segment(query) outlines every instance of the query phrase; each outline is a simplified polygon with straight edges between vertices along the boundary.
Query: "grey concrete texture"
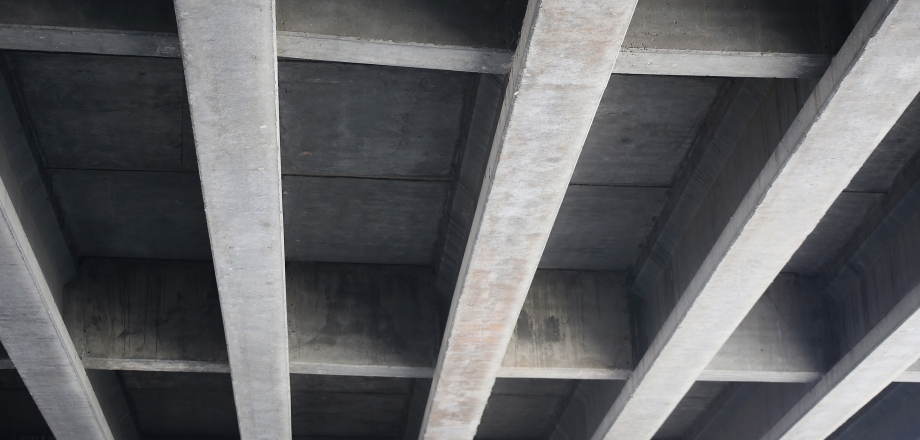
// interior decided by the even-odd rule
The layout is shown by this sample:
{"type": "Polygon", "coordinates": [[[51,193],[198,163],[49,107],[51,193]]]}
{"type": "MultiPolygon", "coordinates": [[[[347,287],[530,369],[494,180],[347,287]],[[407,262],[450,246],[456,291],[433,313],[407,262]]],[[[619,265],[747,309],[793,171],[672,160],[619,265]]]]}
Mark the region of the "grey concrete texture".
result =
{"type": "Polygon", "coordinates": [[[682,439],[687,437],[688,432],[692,430],[697,421],[706,417],[712,406],[718,404],[720,399],[725,393],[730,391],[734,384],[721,382],[705,382],[697,381],[687,392],[662,426],[656,433],[654,439],[682,439]]]}
{"type": "Polygon", "coordinates": [[[50,171],[52,186],[57,197],[77,254],[81,256],[92,256],[192,260],[211,260],[211,255],[199,177],[192,173],[114,171],[96,171],[59,169],[50,171]]]}
{"type": "Polygon", "coordinates": [[[246,439],[291,439],[291,402],[284,266],[285,262],[282,202],[277,58],[275,36],[275,2],[271,0],[237,0],[206,4],[192,0],[177,0],[175,4],[203,197],[232,375],[241,438],[246,439]]]}
{"type": "MultiPolygon", "coordinates": [[[[689,388],[731,333],[811,231],[920,90],[919,74],[920,60],[916,55],[917,20],[914,4],[898,3],[896,7],[880,0],[874,14],[867,13],[841,50],[788,131],[747,194],[691,284],[647,352],[599,431],[595,438],[651,438],[669,410],[677,404],[674,397],[689,388]],[[887,76],[893,64],[903,73],[893,77],[887,76]],[[714,312],[720,315],[718,322],[712,320],[714,312]]],[[[821,432],[804,428],[803,439],[821,432]]],[[[817,415],[818,424],[832,422],[817,415]]]]}
{"type": "Polygon", "coordinates": [[[287,259],[301,261],[352,262],[388,264],[431,264],[439,236],[440,223],[445,211],[448,197],[449,183],[443,182],[286,176],[283,180],[285,223],[284,237],[287,259]]]}
{"type": "Polygon", "coordinates": [[[907,162],[920,154],[920,99],[915,98],[888,133],[851,182],[847,189],[849,191],[876,192],[889,192],[893,184],[895,178],[907,162]]]}
{"type": "MultiPolygon", "coordinates": [[[[402,432],[412,381],[408,379],[332,376],[291,375],[293,431],[295,438],[397,438],[402,432]]],[[[239,438],[230,378],[228,374],[121,372],[121,377],[138,415],[138,422],[145,437],[212,438],[219,436],[239,438]]]]}
{"type": "Polygon", "coordinates": [[[290,175],[312,175],[355,176],[450,180],[452,167],[461,138],[474,78],[472,74],[376,66],[286,61],[279,63],[279,82],[281,107],[282,173],[290,175]]]}
{"type": "Polygon", "coordinates": [[[17,371],[13,369],[0,370],[0,414],[4,415],[0,420],[0,431],[5,435],[52,435],[48,426],[17,371]]]}
{"type": "Polygon", "coordinates": [[[668,188],[571,185],[567,190],[540,262],[540,269],[625,270],[633,263],[645,238],[652,228],[655,219],[669,194],[668,188]]]}
{"type": "Polygon", "coordinates": [[[359,0],[283,0],[278,2],[278,30],[326,35],[345,36],[362,39],[425,44],[498,48],[514,50],[527,2],[522,0],[495,1],[483,0],[464,1],[460,0],[439,1],[435,0],[401,0],[382,3],[359,0]]]}
{"type": "Polygon", "coordinates": [[[47,168],[169,171],[196,172],[194,145],[191,138],[191,126],[186,122],[188,117],[182,66],[179,60],[130,57],[109,57],[63,54],[23,53],[9,52],[7,56],[31,119],[47,168]]]}
{"type": "Polygon", "coordinates": [[[890,439],[896,439],[909,438],[920,430],[920,420],[915,416],[920,406],[920,384],[893,384],[880,393],[833,434],[827,440],[852,440],[869,438],[890,439]]]}
{"type": "Polygon", "coordinates": [[[695,78],[689,77],[612,75],[608,83],[572,178],[574,184],[650,186],[673,186],[678,168],[685,158],[704,120],[726,80],[719,78],[695,78]]]}
{"type": "Polygon", "coordinates": [[[4,342],[4,348],[18,371],[50,429],[56,436],[106,440],[118,440],[132,437],[114,436],[104,406],[100,404],[66,330],[58,306],[63,298],[60,290],[73,271],[73,263],[56,223],[38,168],[23,136],[24,131],[7,85],[7,73],[4,69],[0,92],[0,153],[4,160],[0,161],[0,214],[2,222],[0,229],[0,320],[0,337],[4,342]]]}
{"type": "Polygon", "coordinates": [[[570,369],[572,378],[620,379],[627,377],[634,366],[631,345],[630,325],[625,273],[582,271],[541,270],[536,273],[526,301],[521,311],[502,363],[501,376],[541,377],[541,370],[556,372],[555,378],[565,377],[564,370],[570,369]]]}
{"type": "Polygon", "coordinates": [[[825,38],[822,34],[819,9],[821,5],[816,1],[798,1],[792,0],[747,2],[743,0],[689,1],[676,5],[666,0],[640,0],[625,40],[622,46],[629,48],[694,49],[712,51],[738,51],[827,54],[825,38]]]}
{"type": "Polygon", "coordinates": [[[783,272],[802,274],[818,274],[838,255],[863,222],[867,214],[882,201],[884,194],[876,193],[843,192],[838,198],[812,232],[784,267],[783,272]]]}
{"type": "Polygon", "coordinates": [[[47,26],[164,32],[176,33],[176,21],[172,1],[168,0],[146,0],[127,2],[115,0],[43,0],[24,2],[13,0],[3,0],[0,4],[0,8],[3,12],[0,22],[14,24],[31,24],[47,26]]]}
{"type": "Polygon", "coordinates": [[[553,429],[562,410],[573,392],[576,382],[572,380],[506,379],[497,379],[476,434],[476,439],[547,438],[553,429]]]}
{"type": "Polygon", "coordinates": [[[425,439],[469,439],[474,437],[500,366],[556,216],[611,72],[635,6],[633,2],[614,3],[570,2],[548,0],[529,3],[488,168],[449,317],[420,438],[425,439]]]}

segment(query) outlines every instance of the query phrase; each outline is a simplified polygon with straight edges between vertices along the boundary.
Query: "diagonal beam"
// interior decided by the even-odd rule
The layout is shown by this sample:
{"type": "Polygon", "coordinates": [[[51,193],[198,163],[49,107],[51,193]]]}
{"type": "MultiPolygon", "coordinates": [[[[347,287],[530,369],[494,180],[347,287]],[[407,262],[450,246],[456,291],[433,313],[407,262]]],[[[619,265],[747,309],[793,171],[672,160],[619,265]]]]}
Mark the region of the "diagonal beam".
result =
{"type": "Polygon", "coordinates": [[[458,279],[420,435],[424,439],[473,439],[546,242],[634,11],[635,2],[630,0],[605,2],[584,1],[534,0],[528,4],[520,46],[516,54],[472,228],[458,279]]]}
{"type": "MultiPolygon", "coordinates": [[[[129,440],[138,438],[119,387],[98,379],[99,375],[88,375],[79,358],[64,323],[59,307],[62,302],[63,285],[74,274],[74,266],[34,159],[8,88],[5,71],[0,80],[0,334],[5,350],[18,371],[49,427],[57,438],[129,440]]],[[[115,373],[105,372],[101,376],[111,376],[115,373]]]]}
{"type": "Polygon", "coordinates": [[[870,6],[770,158],[665,322],[592,438],[647,440],[652,437],[755,303],[905,109],[920,89],[920,58],[916,49],[918,40],[916,4],[878,0],[870,6]]]}
{"type": "Polygon", "coordinates": [[[291,407],[284,260],[274,0],[238,0],[215,2],[176,0],[175,4],[204,201],[227,345],[241,437],[245,439],[291,439],[291,407]]]}

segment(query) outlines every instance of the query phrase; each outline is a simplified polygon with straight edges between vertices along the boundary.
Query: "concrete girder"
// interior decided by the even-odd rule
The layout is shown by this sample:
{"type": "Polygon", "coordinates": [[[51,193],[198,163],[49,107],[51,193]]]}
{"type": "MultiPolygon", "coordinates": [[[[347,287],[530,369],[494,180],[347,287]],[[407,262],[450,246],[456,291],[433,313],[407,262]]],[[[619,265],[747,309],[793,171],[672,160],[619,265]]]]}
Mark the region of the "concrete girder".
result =
{"type": "Polygon", "coordinates": [[[177,0],[175,5],[205,209],[224,326],[241,438],[246,439],[290,439],[292,435],[288,337],[287,329],[279,125],[277,54],[275,36],[275,4],[273,0],[239,0],[216,2],[177,0]]]}

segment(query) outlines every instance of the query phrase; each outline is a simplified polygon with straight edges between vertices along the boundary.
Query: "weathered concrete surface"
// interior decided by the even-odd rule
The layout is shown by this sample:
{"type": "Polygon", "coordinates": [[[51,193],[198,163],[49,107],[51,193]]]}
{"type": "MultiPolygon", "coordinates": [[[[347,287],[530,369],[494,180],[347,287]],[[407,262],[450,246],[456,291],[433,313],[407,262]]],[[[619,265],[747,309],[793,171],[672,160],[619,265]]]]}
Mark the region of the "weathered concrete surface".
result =
{"type": "Polygon", "coordinates": [[[888,4],[880,1],[864,17],[840,52],[751,188],[645,355],[593,438],[650,439],[684,392],[688,390],[785,264],[920,90],[920,59],[916,51],[918,30],[916,5],[900,3],[887,15],[888,4]],[[891,76],[892,66],[897,66],[896,74],[891,76]]]}
{"type": "Polygon", "coordinates": [[[354,176],[435,180],[449,181],[455,155],[461,141],[467,103],[473,90],[474,75],[460,73],[361,65],[284,61],[279,64],[280,112],[282,152],[282,172],[286,175],[332,176],[354,176]]]}
{"type": "Polygon", "coordinates": [[[4,350],[9,356],[52,432],[60,438],[131,440],[137,438],[136,431],[119,423],[112,409],[123,410],[123,406],[109,405],[111,396],[103,391],[112,391],[119,397],[119,390],[103,390],[98,396],[81,363],[65,327],[59,308],[63,300],[62,288],[74,271],[73,261],[59,228],[42,178],[29,146],[18,114],[8,87],[10,77],[4,68],[0,77],[0,211],[0,320],[0,337],[4,342],[4,350]]]}
{"type": "Polygon", "coordinates": [[[710,381],[763,382],[807,382],[816,380],[829,369],[838,353],[833,348],[834,340],[828,311],[831,304],[817,292],[815,280],[781,273],[774,281],[721,348],[698,379],[710,381]]]}
{"type": "Polygon", "coordinates": [[[920,429],[920,420],[915,416],[920,408],[920,384],[897,384],[888,387],[855,415],[843,426],[828,439],[835,440],[852,440],[872,438],[887,438],[894,439],[909,438],[915,435],[920,429]]]}
{"type": "Polygon", "coordinates": [[[448,200],[449,182],[372,179],[328,178],[285,176],[283,180],[285,221],[285,246],[287,259],[298,261],[309,261],[430,265],[436,249],[441,221],[448,200]]]}
{"type": "Polygon", "coordinates": [[[498,379],[493,387],[490,398],[477,433],[477,438],[490,439],[513,438],[547,438],[554,428],[560,412],[571,395],[577,381],[526,379],[498,379]]]}
{"type": "Polygon", "coordinates": [[[190,135],[191,128],[185,123],[188,117],[182,66],[180,60],[34,53],[8,53],[8,58],[40,145],[47,168],[167,171],[196,172],[194,145],[190,135]]]}
{"type": "Polygon", "coordinates": [[[667,198],[668,188],[577,185],[570,185],[567,191],[540,262],[540,269],[553,269],[614,270],[625,271],[634,260],[639,250],[639,246],[652,228],[655,218],[667,198]]]}
{"type": "Polygon", "coordinates": [[[217,4],[176,0],[176,10],[205,208],[230,362],[241,438],[246,439],[291,439],[291,404],[284,262],[277,59],[275,36],[275,6],[273,0],[237,0],[217,4]]]}
{"type": "Polygon", "coordinates": [[[51,181],[78,256],[88,256],[198,260],[209,260],[211,255],[199,177],[192,173],[113,171],[91,171],[59,169],[49,171],[51,181]]]}
{"type": "Polygon", "coordinates": [[[14,369],[5,369],[0,372],[0,412],[5,416],[0,419],[0,431],[9,435],[48,435],[50,440],[52,434],[39,409],[36,405],[19,375],[14,369]]]}
{"type": "Polygon", "coordinates": [[[550,0],[529,3],[487,171],[453,301],[420,437],[424,439],[470,439],[474,436],[548,237],[616,58],[635,6],[630,0],[620,3],[558,2],[550,0]]]}
{"type": "Polygon", "coordinates": [[[496,75],[482,75],[478,79],[472,105],[466,137],[456,168],[452,184],[449,206],[445,215],[443,237],[435,263],[437,278],[435,286],[445,300],[443,304],[449,304],[453,294],[461,267],[480,194],[503,101],[506,79],[496,75]]]}
{"type": "Polygon", "coordinates": [[[785,266],[783,272],[802,274],[818,274],[843,248],[857,230],[870,210],[879,204],[885,195],[878,193],[864,193],[844,192],[837,199],[819,223],[785,266]]]}
{"type": "MultiPolygon", "coordinates": [[[[84,258],[76,277],[65,289],[64,319],[81,359],[87,368],[118,370],[194,372],[230,372],[213,269],[209,262],[84,258]]],[[[422,378],[432,376],[439,344],[439,307],[433,291],[434,275],[423,267],[290,262],[286,267],[292,373],[422,378]]],[[[538,270],[534,279],[497,377],[626,380],[633,368],[625,273],[607,272],[538,270]]],[[[752,310],[704,372],[699,380],[798,382],[812,381],[823,375],[829,364],[826,306],[814,293],[808,280],[793,276],[781,276],[752,310]]]]}
{"type": "Polygon", "coordinates": [[[731,383],[713,382],[703,382],[697,381],[687,392],[665,422],[657,432],[654,437],[664,439],[681,439],[686,438],[688,432],[692,430],[698,420],[705,418],[713,405],[718,405],[726,393],[730,393],[736,385],[731,383]]]}
{"type": "Polygon", "coordinates": [[[654,77],[624,75],[612,75],[608,83],[572,178],[573,184],[667,187],[673,185],[678,168],[686,157],[702,124],[727,81],[721,78],[654,77]]]}
{"type": "Polygon", "coordinates": [[[540,377],[564,378],[568,374],[571,378],[625,379],[632,370],[633,365],[625,273],[589,272],[542,270],[537,272],[517,322],[514,333],[506,351],[499,376],[540,377]]]}

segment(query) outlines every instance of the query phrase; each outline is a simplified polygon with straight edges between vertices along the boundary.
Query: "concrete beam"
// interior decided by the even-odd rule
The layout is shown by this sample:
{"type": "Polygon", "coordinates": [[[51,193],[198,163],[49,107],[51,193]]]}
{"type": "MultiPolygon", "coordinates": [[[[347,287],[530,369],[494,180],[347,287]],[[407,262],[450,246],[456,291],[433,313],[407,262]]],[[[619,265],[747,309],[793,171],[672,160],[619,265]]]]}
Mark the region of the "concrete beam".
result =
{"type": "Polygon", "coordinates": [[[514,61],[484,181],[454,295],[420,435],[421,439],[473,439],[522,309],[548,237],[617,56],[635,7],[632,1],[602,3],[547,1],[530,1],[525,17],[521,40],[514,61]]]}
{"type": "MultiPolygon", "coordinates": [[[[451,2],[424,0],[400,0],[378,5],[352,0],[313,0],[309,1],[280,1],[277,10],[278,54],[281,58],[303,59],[501,74],[510,72],[515,39],[519,31],[516,13],[483,1],[451,2]]],[[[679,5],[661,0],[639,1],[634,24],[630,26],[613,73],[634,74],[723,76],[728,77],[819,77],[830,63],[827,46],[837,47],[821,29],[838,23],[821,23],[818,2],[770,2],[758,4],[736,0],[716,0],[684,2],[679,5]]],[[[163,32],[168,26],[157,21],[157,33],[138,29],[137,17],[123,17],[91,7],[80,9],[81,20],[33,6],[12,8],[0,24],[0,48],[10,49],[146,56],[180,56],[177,35],[163,32]],[[103,23],[106,29],[86,27],[103,23]]],[[[58,6],[51,0],[44,7],[65,11],[73,8],[72,1],[58,6]]]]}
{"type": "Polygon", "coordinates": [[[920,58],[916,53],[917,5],[879,1],[872,4],[842,48],[749,190],[679,299],[593,438],[646,440],[651,438],[731,335],[789,259],[920,90],[920,58]],[[897,75],[889,75],[897,65],[897,75]]]}
{"type": "Polygon", "coordinates": [[[176,0],[175,5],[204,202],[229,358],[241,439],[291,439],[291,403],[285,285],[276,43],[275,38],[275,5],[273,0],[237,0],[214,3],[191,0],[176,0]]]}
{"type": "Polygon", "coordinates": [[[4,73],[0,79],[0,205],[0,335],[6,352],[22,379],[52,432],[58,438],[103,439],[138,439],[137,434],[120,390],[103,381],[98,381],[84,369],[66,329],[59,308],[62,301],[62,286],[73,275],[74,267],[64,238],[60,230],[37,164],[30,149],[7,82],[8,77],[4,66],[0,66],[4,73]]]}

